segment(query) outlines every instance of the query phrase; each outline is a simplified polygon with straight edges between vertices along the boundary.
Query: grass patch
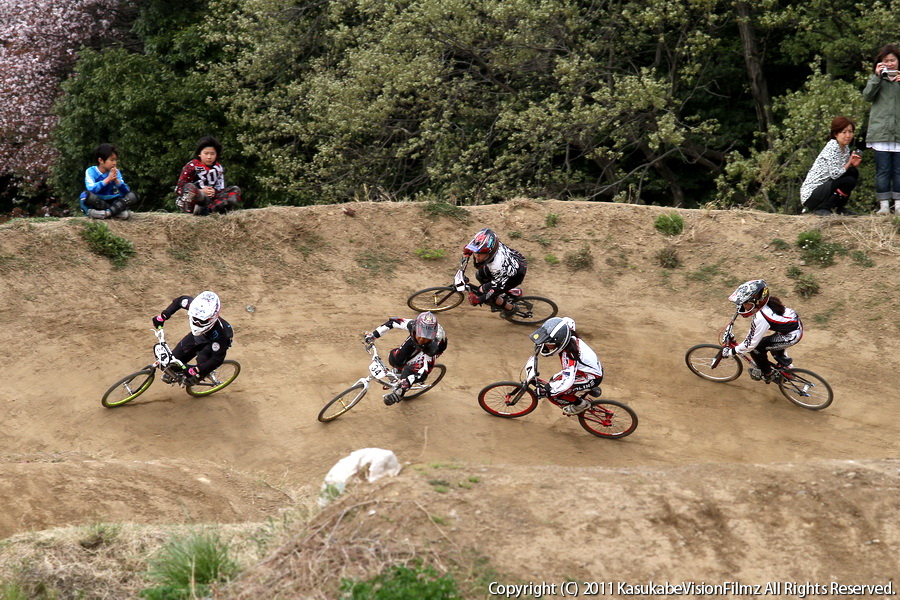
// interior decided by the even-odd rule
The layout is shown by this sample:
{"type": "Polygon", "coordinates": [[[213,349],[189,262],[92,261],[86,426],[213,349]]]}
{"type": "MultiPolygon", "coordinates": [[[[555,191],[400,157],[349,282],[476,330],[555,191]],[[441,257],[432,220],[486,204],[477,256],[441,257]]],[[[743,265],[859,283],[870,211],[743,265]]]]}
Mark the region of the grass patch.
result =
{"type": "Polygon", "coordinates": [[[549,252],[546,256],[545,254],[544,260],[549,264],[553,265],[557,265],[561,262],[560,261],[554,254],[550,253],[549,252]]]}
{"type": "Polygon", "coordinates": [[[816,277],[811,274],[801,274],[795,279],[794,291],[803,298],[808,298],[819,293],[820,291],[820,286],[816,277]]]}
{"type": "Polygon", "coordinates": [[[675,212],[667,214],[662,214],[657,216],[654,222],[654,228],[666,235],[672,236],[682,234],[684,227],[684,221],[681,215],[675,212]]]}
{"type": "Polygon", "coordinates": [[[509,232],[508,237],[510,239],[518,239],[522,238],[522,233],[519,231],[513,231],[509,232]]]}
{"type": "Polygon", "coordinates": [[[340,588],[342,600],[406,600],[414,598],[418,600],[463,600],[458,585],[450,575],[440,575],[433,567],[417,565],[408,566],[402,565],[392,565],[370,580],[365,581],[342,579],[340,588]]]}
{"type": "Polygon", "coordinates": [[[438,260],[444,258],[448,252],[444,249],[417,248],[415,253],[418,257],[424,260],[438,260]]]}
{"type": "Polygon", "coordinates": [[[373,275],[391,275],[398,262],[396,258],[392,258],[381,252],[367,251],[356,257],[357,264],[368,271],[373,275]]]}
{"type": "Polygon", "coordinates": [[[711,282],[715,276],[721,274],[721,270],[718,264],[714,265],[707,265],[701,266],[698,270],[687,273],[685,276],[689,281],[697,281],[707,283],[711,282]]]}
{"type": "Polygon", "coordinates": [[[560,218],[558,214],[553,213],[549,213],[546,217],[545,221],[545,225],[552,228],[557,226],[560,218]]]}
{"type": "Polygon", "coordinates": [[[775,238],[769,243],[773,248],[780,251],[785,251],[790,248],[790,244],[784,240],[779,238],[775,238]]]}
{"type": "Polygon", "coordinates": [[[815,229],[798,234],[797,245],[801,250],[801,258],[808,263],[812,264],[816,264],[823,267],[832,265],[836,254],[847,254],[847,250],[842,245],[824,240],[821,230],[815,229]]]}
{"type": "Polygon", "coordinates": [[[873,267],[874,263],[867,255],[864,251],[857,250],[850,253],[850,257],[855,263],[860,265],[864,267],[873,267]]]}
{"type": "Polygon", "coordinates": [[[225,581],[235,575],[238,571],[237,563],[231,559],[228,545],[221,540],[217,532],[196,532],[184,537],[175,537],[161,549],[159,554],[150,560],[148,578],[159,585],[142,590],[140,596],[152,600],[175,600],[202,597],[208,595],[212,584],[225,581]]]}
{"type": "Polygon", "coordinates": [[[112,233],[105,224],[97,222],[89,222],[84,225],[81,234],[88,244],[91,251],[110,260],[115,267],[119,268],[124,267],[128,261],[136,253],[133,243],[112,233]]]}
{"type": "Polygon", "coordinates": [[[567,253],[564,258],[565,264],[569,270],[576,271],[588,270],[592,268],[594,264],[594,259],[590,247],[584,244],[578,251],[571,253],[567,253]]]}
{"type": "Polygon", "coordinates": [[[797,265],[791,265],[786,272],[786,276],[791,279],[795,279],[799,278],[802,274],[802,270],[797,265]]]}
{"type": "Polygon", "coordinates": [[[425,215],[432,218],[445,217],[463,222],[467,222],[469,218],[469,213],[467,209],[442,201],[432,201],[424,204],[422,210],[425,215]]]}
{"type": "Polygon", "coordinates": [[[668,246],[661,249],[655,254],[655,256],[657,263],[664,268],[669,269],[674,269],[679,267],[683,264],[678,254],[676,248],[672,246],[668,246]]]}

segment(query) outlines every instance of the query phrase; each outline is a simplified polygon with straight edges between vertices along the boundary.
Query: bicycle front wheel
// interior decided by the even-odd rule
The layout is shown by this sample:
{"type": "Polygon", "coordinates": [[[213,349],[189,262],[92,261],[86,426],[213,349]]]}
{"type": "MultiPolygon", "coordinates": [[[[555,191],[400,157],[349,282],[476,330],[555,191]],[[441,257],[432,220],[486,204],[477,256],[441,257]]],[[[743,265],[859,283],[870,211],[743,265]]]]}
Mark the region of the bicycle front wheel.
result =
{"type": "Polygon", "coordinates": [[[538,399],[530,387],[523,391],[521,382],[497,382],[486,387],[479,392],[478,399],[479,405],[487,412],[495,416],[506,418],[512,418],[524,416],[535,410],[538,404],[538,399]]]}
{"type": "Polygon", "coordinates": [[[190,396],[201,397],[211,395],[227,386],[237,378],[241,370],[241,366],[237,361],[231,360],[225,360],[219,367],[210,373],[196,384],[186,386],[186,391],[190,396]]]}
{"type": "Polygon", "coordinates": [[[727,382],[732,381],[739,377],[743,370],[743,366],[738,357],[721,358],[719,354],[723,347],[715,344],[699,344],[689,349],[685,355],[685,363],[692,372],[703,379],[716,382],[727,382]]]}
{"type": "Polygon", "coordinates": [[[636,428],[638,424],[638,418],[635,412],[628,406],[620,402],[609,400],[593,401],[591,408],[578,415],[579,422],[584,429],[595,436],[606,438],[622,438],[631,434],[636,428]]]}
{"type": "Polygon", "coordinates": [[[442,364],[435,364],[431,372],[425,381],[411,385],[408,391],[403,397],[404,400],[412,399],[420,396],[438,384],[444,376],[446,372],[446,367],[442,364]]]}
{"type": "Polygon", "coordinates": [[[779,388],[782,394],[790,401],[796,405],[811,410],[820,410],[829,406],[833,400],[833,393],[831,387],[822,377],[811,371],[803,369],[787,369],[779,379],[779,388]]]}
{"type": "Polygon", "coordinates": [[[104,395],[101,402],[104,407],[111,408],[123,405],[138,397],[148,389],[154,380],[156,369],[152,366],[148,366],[141,370],[123,378],[111,386],[104,395]]]}
{"type": "Polygon", "coordinates": [[[501,311],[501,316],[508,321],[525,325],[538,325],[557,315],[558,311],[558,307],[553,301],[543,297],[535,296],[521,296],[513,302],[513,310],[509,312],[501,311]]]}
{"type": "Polygon", "coordinates": [[[344,414],[352,408],[364,397],[367,392],[366,386],[362,383],[357,383],[356,385],[342,392],[335,397],[323,407],[318,416],[318,420],[322,422],[329,422],[344,414]]]}
{"type": "Polygon", "coordinates": [[[450,286],[432,287],[424,289],[414,293],[408,298],[407,303],[410,308],[419,312],[441,312],[449,310],[456,307],[462,303],[463,299],[463,294],[450,286]]]}

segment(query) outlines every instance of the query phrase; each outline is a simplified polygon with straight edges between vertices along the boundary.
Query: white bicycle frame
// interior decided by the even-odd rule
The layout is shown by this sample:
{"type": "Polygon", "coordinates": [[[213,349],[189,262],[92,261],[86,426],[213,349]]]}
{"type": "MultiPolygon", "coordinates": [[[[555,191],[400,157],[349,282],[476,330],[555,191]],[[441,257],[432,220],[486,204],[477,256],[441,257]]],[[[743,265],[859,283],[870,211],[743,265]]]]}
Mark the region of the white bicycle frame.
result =
{"type": "MultiPolygon", "coordinates": [[[[154,346],[154,354],[157,361],[152,365],[164,373],[168,372],[171,367],[175,367],[179,372],[183,370],[185,366],[183,362],[175,357],[165,340],[164,329],[158,328],[153,331],[159,341],[154,346]]],[[[182,381],[180,384],[184,385],[182,381]]]]}
{"type": "Polygon", "coordinates": [[[399,378],[394,372],[386,366],[380,356],[374,343],[366,344],[366,350],[372,357],[369,367],[369,375],[361,378],[354,383],[354,385],[362,384],[364,393],[368,391],[370,383],[373,379],[385,386],[391,389],[391,391],[395,390],[399,382],[399,378]]]}

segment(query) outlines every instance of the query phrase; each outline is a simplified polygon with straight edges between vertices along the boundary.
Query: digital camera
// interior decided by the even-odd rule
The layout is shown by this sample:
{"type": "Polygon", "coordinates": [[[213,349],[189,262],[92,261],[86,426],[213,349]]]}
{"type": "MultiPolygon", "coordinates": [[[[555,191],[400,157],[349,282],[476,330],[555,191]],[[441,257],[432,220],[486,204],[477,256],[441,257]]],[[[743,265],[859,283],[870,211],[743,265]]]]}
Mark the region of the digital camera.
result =
{"type": "Polygon", "coordinates": [[[892,70],[884,69],[881,73],[881,77],[883,78],[887,78],[891,76],[897,76],[898,72],[900,72],[900,71],[896,70],[892,70]]]}

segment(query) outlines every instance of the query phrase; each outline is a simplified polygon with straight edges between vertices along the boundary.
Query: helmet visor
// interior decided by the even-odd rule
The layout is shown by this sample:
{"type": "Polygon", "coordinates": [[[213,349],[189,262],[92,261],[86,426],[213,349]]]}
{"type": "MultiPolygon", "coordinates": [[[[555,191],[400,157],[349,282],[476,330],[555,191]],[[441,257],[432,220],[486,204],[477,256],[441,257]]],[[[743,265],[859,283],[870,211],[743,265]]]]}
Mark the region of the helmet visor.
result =
{"type": "Polygon", "coordinates": [[[195,316],[190,317],[191,323],[194,327],[200,328],[204,328],[208,326],[212,323],[214,318],[201,319],[195,316]]]}

